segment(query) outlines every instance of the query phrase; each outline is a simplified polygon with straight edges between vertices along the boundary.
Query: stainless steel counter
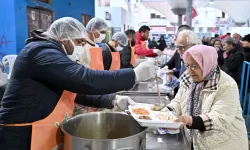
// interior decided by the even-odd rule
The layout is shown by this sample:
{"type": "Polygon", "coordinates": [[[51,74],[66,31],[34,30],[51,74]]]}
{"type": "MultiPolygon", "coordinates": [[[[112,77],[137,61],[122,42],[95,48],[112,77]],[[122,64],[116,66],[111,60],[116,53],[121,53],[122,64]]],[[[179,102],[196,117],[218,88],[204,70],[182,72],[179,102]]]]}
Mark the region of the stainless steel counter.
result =
{"type": "MultiPolygon", "coordinates": [[[[139,103],[145,103],[152,104],[159,103],[157,90],[156,89],[155,82],[151,81],[152,82],[140,82],[135,85],[131,90],[127,91],[122,91],[117,94],[129,96],[136,102],[139,103]]],[[[172,99],[174,94],[173,91],[169,90],[161,89],[160,92],[161,92],[161,96],[160,97],[161,101],[167,104],[170,102],[169,99],[172,99]]]]}
{"type": "Polygon", "coordinates": [[[190,150],[190,149],[186,140],[181,130],[181,132],[178,134],[172,134],[174,135],[168,134],[163,135],[157,134],[155,134],[151,132],[147,133],[146,138],[146,150],[190,150]],[[158,138],[159,138],[163,141],[162,142],[158,142],[158,138]]]}

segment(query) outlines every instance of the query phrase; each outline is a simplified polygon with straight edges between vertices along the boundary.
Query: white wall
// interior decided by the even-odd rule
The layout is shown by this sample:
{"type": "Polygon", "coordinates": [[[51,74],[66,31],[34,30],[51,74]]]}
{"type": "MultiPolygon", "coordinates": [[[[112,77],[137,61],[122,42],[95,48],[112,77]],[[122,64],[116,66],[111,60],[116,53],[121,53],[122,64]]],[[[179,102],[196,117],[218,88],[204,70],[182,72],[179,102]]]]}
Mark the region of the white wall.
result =
{"type": "MultiPolygon", "coordinates": [[[[135,30],[136,30],[138,25],[138,16],[135,14],[131,12],[127,11],[124,9],[122,9],[122,18],[121,18],[123,26],[124,26],[125,23],[126,27],[125,30],[129,29],[127,27],[128,25],[131,30],[131,28],[135,30]]],[[[124,28],[121,30],[124,31],[124,28]]]]}
{"type": "Polygon", "coordinates": [[[216,8],[212,8],[207,7],[203,8],[199,8],[197,9],[198,15],[198,16],[193,19],[193,27],[214,27],[217,25],[215,24],[217,17],[217,13],[216,8]],[[196,20],[198,20],[199,24],[195,24],[196,20]]]}
{"type": "Polygon", "coordinates": [[[108,25],[110,27],[121,27],[122,21],[121,22],[122,14],[122,9],[119,7],[96,7],[95,14],[96,17],[100,17],[100,18],[104,19],[105,21],[108,25]],[[106,20],[105,19],[105,17],[106,13],[104,12],[109,12],[111,15],[111,20],[106,20]]]}
{"type": "Polygon", "coordinates": [[[125,30],[129,29],[128,28],[127,26],[129,26],[129,28],[132,28],[136,30],[138,25],[138,15],[137,17],[134,13],[127,11],[121,7],[96,7],[95,12],[95,16],[104,19],[105,21],[108,25],[108,27],[119,27],[121,28],[121,32],[124,32],[124,23],[125,25],[125,30]],[[111,15],[111,20],[105,20],[105,12],[109,12],[111,15]]]}

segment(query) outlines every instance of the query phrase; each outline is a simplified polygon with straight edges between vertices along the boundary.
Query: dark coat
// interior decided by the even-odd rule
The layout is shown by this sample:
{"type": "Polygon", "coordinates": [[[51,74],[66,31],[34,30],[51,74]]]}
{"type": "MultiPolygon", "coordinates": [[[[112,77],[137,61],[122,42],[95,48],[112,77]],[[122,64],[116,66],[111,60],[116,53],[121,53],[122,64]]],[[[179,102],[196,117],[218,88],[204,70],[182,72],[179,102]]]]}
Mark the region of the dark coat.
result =
{"type": "Polygon", "coordinates": [[[223,55],[224,51],[220,50],[218,52],[217,50],[218,58],[218,64],[221,69],[224,63],[224,59],[223,55]]]}
{"type": "Polygon", "coordinates": [[[165,64],[162,66],[160,67],[163,68],[166,66],[168,66],[169,69],[174,69],[175,67],[174,74],[178,79],[180,76],[179,72],[180,74],[181,65],[181,61],[182,61],[180,56],[178,52],[176,51],[169,61],[165,64]]]}
{"type": "Polygon", "coordinates": [[[132,50],[129,44],[128,45],[124,47],[122,51],[120,51],[121,64],[121,68],[134,68],[132,64],[130,63],[131,61],[131,52],[132,50]]]}
{"type": "MultiPolygon", "coordinates": [[[[29,40],[26,46],[20,53],[16,59],[11,76],[11,77],[5,92],[0,110],[0,123],[4,124],[31,123],[46,118],[54,109],[64,89],[78,94],[75,102],[87,106],[107,108],[112,108],[113,106],[112,102],[115,95],[111,93],[132,88],[135,82],[135,72],[131,69],[126,69],[109,72],[105,71],[94,71],[87,68],[70,60],[65,53],[61,45],[57,42],[38,35],[33,34],[33,38],[29,40]],[[110,94],[108,95],[94,95],[96,94],[110,94]]],[[[0,126],[0,150],[26,150],[30,149],[31,130],[31,126],[17,127],[0,126]]]]}
{"type": "Polygon", "coordinates": [[[157,42],[159,42],[159,49],[162,51],[167,47],[166,42],[163,38],[163,40],[161,39],[157,42]]]}
{"type": "Polygon", "coordinates": [[[112,57],[111,53],[111,52],[113,52],[116,52],[114,48],[110,45],[108,43],[104,44],[106,43],[99,43],[98,46],[102,48],[102,52],[103,60],[104,70],[109,70],[111,66],[112,61],[112,57]],[[110,52],[110,49],[112,51],[110,52]]]}
{"type": "Polygon", "coordinates": [[[224,64],[222,68],[222,70],[226,72],[228,74],[235,80],[239,87],[240,85],[242,71],[242,67],[244,59],[244,56],[242,51],[236,48],[232,50],[228,52],[227,51],[228,57],[224,59],[224,64]]]}

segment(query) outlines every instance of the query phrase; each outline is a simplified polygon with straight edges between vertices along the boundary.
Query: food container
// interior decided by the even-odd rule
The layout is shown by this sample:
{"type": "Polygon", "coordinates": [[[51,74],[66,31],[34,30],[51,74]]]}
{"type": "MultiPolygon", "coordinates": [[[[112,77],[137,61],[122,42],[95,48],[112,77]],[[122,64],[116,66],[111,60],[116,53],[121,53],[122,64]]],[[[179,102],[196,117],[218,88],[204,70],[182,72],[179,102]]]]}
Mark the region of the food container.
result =
{"type": "Polygon", "coordinates": [[[154,105],[144,104],[136,104],[138,105],[130,106],[129,105],[129,110],[134,119],[142,126],[145,127],[159,127],[164,128],[179,129],[182,123],[178,123],[173,121],[177,118],[169,111],[162,112],[158,111],[152,111],[150,108],[154,105]],[[143,110],[141,111],[136,112],[135,110],[139,110],[139,109],[143,110]],[[137,113],[139,112],[146,112],[144,113],[137,113]]]}
{"type": "Polygon", "coordinates": [[[64,134],[64,150],[145,150],[146,132],[146,128],[140,126],[131,116],[124,113],[116,113],[92,112],[94,113],[89,113],[76,116],[61,124],[60,128],[64,134]]]}

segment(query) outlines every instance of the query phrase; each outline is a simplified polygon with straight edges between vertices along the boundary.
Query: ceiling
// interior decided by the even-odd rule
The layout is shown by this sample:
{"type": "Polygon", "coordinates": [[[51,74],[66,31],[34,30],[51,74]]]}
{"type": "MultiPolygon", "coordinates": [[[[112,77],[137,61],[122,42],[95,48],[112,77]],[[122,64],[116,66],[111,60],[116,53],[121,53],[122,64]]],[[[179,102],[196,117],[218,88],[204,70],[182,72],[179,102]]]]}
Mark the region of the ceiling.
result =
{"type": "MultiPolygon", "coordinates": [[[[235,22],[246,22],[250,17],[250,10],[249,8],[250,4],[250,0],[213,0],[213,4],[209,4],[210,0],[193,0],[194,5],[196,8],[200,8],[208,6],[210,7],[214,7],[221,10],[226,13],[231,17],[232,17],[235,22]]],[[[145,7],[149,8],[154,9],[161,13],[172,23],[177,23],[177,17],[171,10],[171,9],[176,8],[186,8],[187,2],[187,0],[141,0],[141,2],[145,7]]]]}

